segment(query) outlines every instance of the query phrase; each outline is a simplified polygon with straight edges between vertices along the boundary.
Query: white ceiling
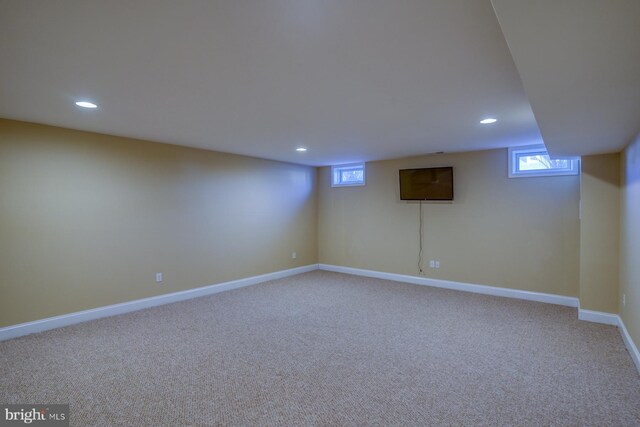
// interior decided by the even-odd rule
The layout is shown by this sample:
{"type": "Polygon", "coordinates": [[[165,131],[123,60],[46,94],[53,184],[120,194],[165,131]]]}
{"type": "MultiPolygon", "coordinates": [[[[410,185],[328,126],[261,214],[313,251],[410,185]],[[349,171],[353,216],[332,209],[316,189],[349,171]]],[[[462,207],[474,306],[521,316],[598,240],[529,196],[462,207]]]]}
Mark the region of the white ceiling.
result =
{"type": "MultiPolygon", "coordinates": [[[[552,125],[555,109],[570,118],[584,98],[571,98],[559,107],[548,96],[556,94],[560,80],[548,91],[537,60],[546,58],[549,41],[563,35],[554,25],[567,24],[568,14],[531,34],[529,30],[547,18],[543,10],[528,17],[529,2],[493,0],[516,60],[515,66],[490,0],[212,0],[208,1],[142,0],[0,0],[0,117],[22,120],[312,165],[393,158],[441,151],[453,152],[538,143],[541,135],[517,71],[522,74],[546,139],[553,140],[576,123],[583,124],[591,110],[564,128],[552,125]],[[95,101],[100,107],[93,111],[79,109],[73,103],[79,99],[95,101]],[[478,120],[491,116],[500,120],[495,125],[481,126],[478,120]],[[297,146],[308,147],[306,154],[294,151],[297,146]],[[518,27],[519,19],[525,20],[522,31],[518,27]]],[[[634,115],[637,123],[639,108],[625,115],[624,126],[604,144],[619,150],[634,115]]],[[[627,68],[606,82],[619,89],[612,80],[629,77],[627,68]]],[[[599,103],[612,89],[607,85],[597,91],[599,103]]],[[[617,107],[627,110],[637,104],[638,97],[617,107]]],[[[624,66],[635,64],[637,52],[631,52],[624,66]]],[[[596,70],[598,75],[619,64],[608,64],[596,70]]],[[[577,83],[566,90],[571,93],[584,87],[577,83]]],[[[548,9],[556,14],[555,2],[546,1],[548,9]]],[[[562,80],[574,80],[563,68],[562,80]]],[[[567,151],[575,151],[575,146],[563,143],[567,151]]],[[[637,89],[637,72],[630,88],[637,89]]]]}
{"type": "Polygon", "coordinates": [[[497,15],[528,95],[544,140],[552,155],[584,155],[619,151],[627,145],[640,130],[640,0],[492,0],[497,15]]]}

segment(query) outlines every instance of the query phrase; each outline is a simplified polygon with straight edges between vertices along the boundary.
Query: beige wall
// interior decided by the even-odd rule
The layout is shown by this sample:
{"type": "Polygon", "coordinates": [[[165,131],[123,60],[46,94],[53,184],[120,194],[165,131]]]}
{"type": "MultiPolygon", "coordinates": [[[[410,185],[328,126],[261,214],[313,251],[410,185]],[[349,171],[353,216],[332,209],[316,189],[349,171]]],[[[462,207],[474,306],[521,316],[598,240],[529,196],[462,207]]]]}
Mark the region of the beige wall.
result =
{"type": "Polygon", "coordinates": [[[636,345],[640,348],[640,135],[635,141],[626,148],[622,155],[622,167],[621,176],[622,182],[620,218],[620,296],[626,295],[626,305],[620,304],[620,313],[627,329],[636,345]]]}
{"type": "Polygon", "coordinates": [[[309,264],[317,262],[315,168],[252,158],[5,120],[0,121],[0,327],[52,316],[309,264]],[[164,283],[159,285],[154,282],[156,272],[164,273],[164,283]],[[291,251],[297,251],[298,259],[291,259],[291,251]]]}
{"type": "Polygon", "coordinates": [[[620,154],[607,154],[603,155],[586,156],[582,158],[581,189],[582,208],[580,230],[580,305],[582,309],[613,313],[618,313],[619,261],[620,177],[620,154]]]}
{"type": "Polygon", "coordinates": [[[580,297],[582,308],[621,314],[636,343],[640,338],[640,139],[622,154],[583,157],[582,191],[583,219],[577,220],[581,180],[577,176],[507,179],[507,150],[499,150],[410,158],[368,163],[366,187],[331,188],[329,167],[316,169],[297,165],[0,119],[0,322],[0,327],[32,320],[319,262],[417,276],[419,204],[399,200],[398,169],[420,167],[455,166],[455,201],[424,204],[424,270],[427,277],[580,297]],[[429,258],[442,262],[439,270],[428,268],[429,258]],[[154,280],[156,271],[165,274],[160,286],[154,280]],[[626,306],[620,305],[621,294],[626,294],[626,306]]]}
{"type": "Polygon", "coordinates": [[[334,188],[330,187],[330,168],[320,168],[318,178],[319,204],[319,260],[323,263],[417,276],[419,204],[399,201],[398,170],[404,168],[454,166],[455,200],[451,203],[424,203],[424,255],[426,277],[572,296],[578,296],[579,260],[579,176],[570,176],[509,179],[507,175],[507,149],[448,155],[428,156],[367,163],[367,185],[362,187],[334,188]],[[428,259],[438,259],[442,264],[440,270],[428,269],[428,259]]]}

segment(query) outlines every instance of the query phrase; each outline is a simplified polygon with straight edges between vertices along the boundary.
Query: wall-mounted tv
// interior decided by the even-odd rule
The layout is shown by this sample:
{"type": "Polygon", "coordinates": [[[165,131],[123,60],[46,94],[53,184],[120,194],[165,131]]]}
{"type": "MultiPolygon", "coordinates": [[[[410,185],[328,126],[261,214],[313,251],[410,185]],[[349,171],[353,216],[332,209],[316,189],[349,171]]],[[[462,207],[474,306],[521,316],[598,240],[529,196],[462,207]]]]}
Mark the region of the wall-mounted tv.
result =
{"type": "Polygon", "coordinates": [[[405,169],[399,171],[400,189],[400,200],[453,200],[453,167],[437,167],[439,168],[405,169]]]}

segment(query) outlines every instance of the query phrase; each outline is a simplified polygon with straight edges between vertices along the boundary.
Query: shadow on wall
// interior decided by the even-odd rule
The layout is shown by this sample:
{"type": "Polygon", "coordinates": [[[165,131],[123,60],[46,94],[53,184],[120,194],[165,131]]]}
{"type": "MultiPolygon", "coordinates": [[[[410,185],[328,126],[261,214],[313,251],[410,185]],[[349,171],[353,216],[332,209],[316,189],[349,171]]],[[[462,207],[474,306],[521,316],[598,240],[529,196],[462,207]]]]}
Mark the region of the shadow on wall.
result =
{"type": "Polygon", "coordinates": [[[608,168],[603,168],[601,164],[597,162],[593,163],[588,161],[588,157],[585,157],[581,163],[581,173],[588,175],[599,180],[607,183],[616,187],[620,187],[621,183],[620,174],[616,173],[611,173],[611,170],[608,168]]]}

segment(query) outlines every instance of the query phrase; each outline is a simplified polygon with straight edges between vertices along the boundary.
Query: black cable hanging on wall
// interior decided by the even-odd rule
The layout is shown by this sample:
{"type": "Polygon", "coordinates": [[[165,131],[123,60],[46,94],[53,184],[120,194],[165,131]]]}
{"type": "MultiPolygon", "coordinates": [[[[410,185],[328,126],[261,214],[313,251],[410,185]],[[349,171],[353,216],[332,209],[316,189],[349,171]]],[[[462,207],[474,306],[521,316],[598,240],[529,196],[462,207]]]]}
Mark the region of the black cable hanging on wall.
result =
{"type": "Polygon", "coordinates": [[[418,265],[419,275],[423,275],[422,263],[423,249],[423,218],[422,205],[423,201],[421,199],[419,202],[419,217],[420,215],[419,222],[419,250],[418,265]]]}

